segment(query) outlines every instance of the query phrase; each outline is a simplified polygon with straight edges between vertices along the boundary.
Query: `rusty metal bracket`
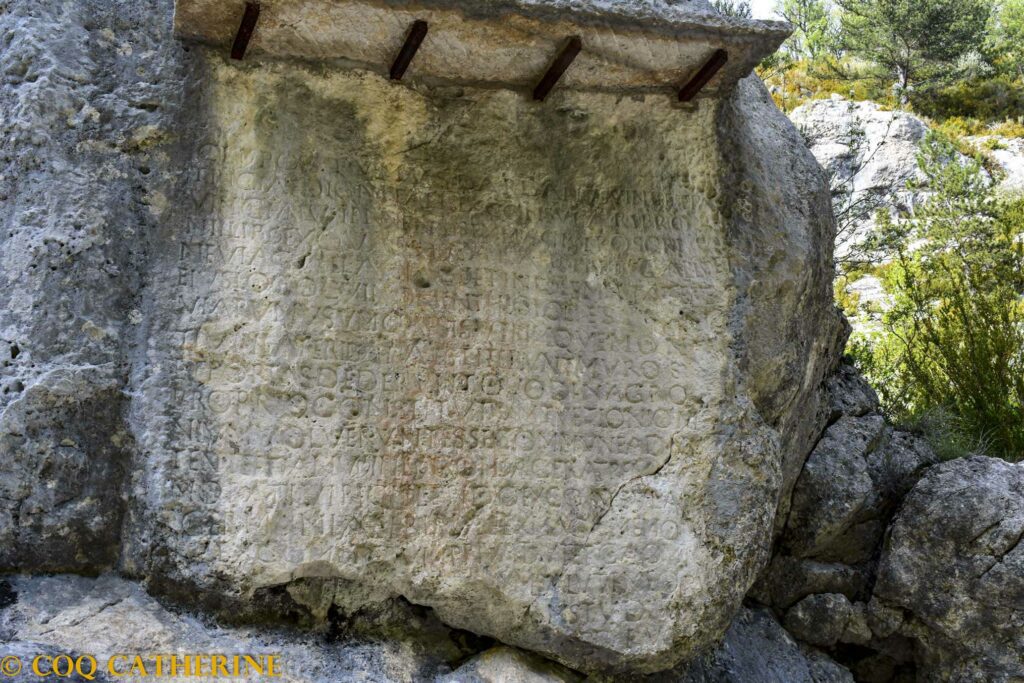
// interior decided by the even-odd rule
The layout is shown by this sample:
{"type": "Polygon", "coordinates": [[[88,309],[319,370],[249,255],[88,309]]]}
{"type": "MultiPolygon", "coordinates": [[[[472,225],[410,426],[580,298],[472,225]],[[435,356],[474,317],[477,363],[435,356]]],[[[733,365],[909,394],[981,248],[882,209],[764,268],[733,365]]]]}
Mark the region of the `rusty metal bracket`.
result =
{"type": "Polygon", "coordinates": [[[533,99],[537,101],[543,101],[578,55],[582,48],[582,39],[578,36],[572,36],[566,45],[556,58],[533,91],[533,99]]]}
{"type": "Polygon", "coordinates": [[[678,96],[680,102],[689,102],[695,98],[703,88],[718,72],[728,62],[728,54],[726,50],[718,48],[700,70],[691,78],[689,82],[680,89],[678,96]]]}
{"type": "Polygon", "coordinates": [[[399,53],[392,65],[390,71],[390,78],[393,80],[401,80],[411,62],[421,45],[428,31],[428,23],[423,20],[417,20],[413,24],[399,53]]]}
{"type": "Polygon", "coordinates": [[[260,3],[254,1],[246,2],[244,13],[233,43],[231,50],[231,58],[237,60],[243,59],[260,14],[260,3]]]}

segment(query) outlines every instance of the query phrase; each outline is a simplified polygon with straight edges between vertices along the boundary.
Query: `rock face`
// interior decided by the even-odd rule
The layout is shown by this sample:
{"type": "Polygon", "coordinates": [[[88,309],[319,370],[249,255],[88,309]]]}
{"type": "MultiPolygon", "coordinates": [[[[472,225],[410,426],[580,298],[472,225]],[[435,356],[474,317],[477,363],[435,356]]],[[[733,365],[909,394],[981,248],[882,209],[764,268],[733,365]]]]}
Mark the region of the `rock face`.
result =
{"type": "Polygon", "coordinates": [[[1024,535],[1024,467],[991,458],[977,457],[938,464],[932,451],[919,436],[889,428],[877,413],[877,399],[847,365],[830,382],[832,422],[811,454],[794,488],[792,508],[776,554],[749,597],[773,608],[788,632],[804,644],[821,648],[852,671],[858,681],[877,682],[896,680],[976,681],[1016,680],[1024,676],[1024,593],[1021,540],[1024,535]]]}
{"type": "Polygon", "coordinates": [[[928,133],[928,127],[922,120],[906,112],[884,110],[874,102],[851,102],[835,94],[831,99],[813,101],[792,111],[789,116],[804,136],[809,148],[830,177],[839,231],[837,242],[837,256],[844,257],[854,250],[872,228],[876,211],[881,208],[899,211],[909,211],[920,198],[920,194],[906,189],[907,181],[919,178],[917,159],[920,144],[928,133]]]}
{"type": "MultiPolygon", "coordinates": [[[[874,102],[853,102],[834,94],[830,99],[812,101],[792,111],[790,117],[806,139],[809,148],[830,178],[837,223],[836,254],[841,258],[856,255],[858,246],[872,229],[876,212],[880,209],[903,212],[912,210],[926,195],[921,191],[907,189],[908,181],[922,179],[917,162],[920,145],[928,133],[928,126],[923,120],[908,112],[886,110],[874,102]]],[[[963,138],[1002,172],[997,185],[1005,194],[1024,192],[1024,140],[994,136],[976,136],[963,138]]],[[[869,280],[860,284],[860,290],[870,293],[875,285],[869,280]]]]}
{"type": "Polygon", "coordinates": [[[996,164],[1002,175],[999,179],[999,189],[1008,194],[1019,194],[1024,193],[1024,139],[1018,138],[1005,138],[998,136],[976,136],[965,139],[974,145],[984,154],[996,164]]]}
{"type": "Polygon", "coordinates": [[[875,595],[890,606],[903,610],[909,617],[900,630],[918,643],[917,655],[924,671],[938,679],[964,681],[1016,680],[1024,677],[1024,542],[1024,467],[983,456],[933,467],[907,497],[895,521],[881,561],[875,595]]]}
{"type": "MultiPolygon", "coordinates": [[[[128,680],[153,680],[157,661],[147,656],[163,653],[205,653],[248,654],[261,664],[266,674],[266,655],[274,655],[277,674],[285,680],[306,683],[324,683],[359,680],[374,683],[409,683],[434,680],[452,672],[445,658],[460,655],[457,644],[434,641],[429,647],[414,639],[364,639],[338,643],[326,634],[312,634],[281,629],[227,629],[209,625],[189,615],[170,611],[144,592],[140,585],[108,575],[96,579],[62,575],[51,577],[16,577],[9,581],[13,602],[0,609],[0,652],[21,656],[24,669],[34,656],[41,653],[86,653],[95,657],[99,665],[95,681],[128,680]],[[107,661],[123,653],[144,654],[149,677],[129,678],[110,674],[107,661]]],[[[114,672],[124,674],[131,664],[115,658],[114,672]]],[[[250,669],[248,680],[267,679],[250,669]]],[[[25,681],[40,679],[25,669],[25,681]]],[[[209,660],[202,667],[209,669],[209,660]]]]}
{"type": "Polygon", "coordinates": [[[0,488],[0,562],[5,570],[98,572],[112,566],[177,600],[250,620],[296,615],[310,624],[381,609],[398,600],[433,609],[444,623],[550,656],[578,668],[648,672],[666,669],[711,644],[724,630],[767,557],[774,520],[826,418],[820,383],[834,363],[845,330],[830,301],[832,224],[822,172],[754,77],[743,80],[732,93],[679,109],[663,97],[558,90],[541,106],[510,90],[392,83],[373,72],[277,61],[230,62],[221,51],[182,46],[169,36],[169,2],[23,2],[3,5],[5,130],[3,280],[10,302],[0,325],[7,343],[0,488]]]}
{"type": "MultiPolygon", "coordinates": [[[[631,95],[655,92],[664,93],[687,82],[718,48],[726,50],[729,58],[702,90],[703,97],[727,93],[767,55],[775,51],[792,30],[787,23],[725,16],[713,10],[707,0],[502,0],[498,2],[461,2],[450,0],[394,0],[385,5],[367,0],[278,0],[264,7],[250,45],[251,54],[317,60],[343,60],[362,69],[386,75],[413,22],[422,21],[429,27],[421,47],[403,75],[404,80],[519,89],[529,93],[571,35],[579,38],[583,47],[558,82],[558,88],[597,89],[631,95]]],[[[228,49],[233,44],[241,15],[241,5],[217,0],[175,0],[175,35],[228,49]]]]}
{"type": "Polygon", "coordinates": [[[180,84],[175,48],[160,31],[152,31],[154,12],[170,13],[170,2],[114,3],[5,2],[0,8],[0,283],[4,305],[0,318],[0,570],[80,571],[112,566],[117,560],[125,504],[123,487],[134,448],[122,415],[126,408],[127,346],[142,315],[133,306],[140,290],[146,261],[142,237],[154,226],[161,199],[152,191],[158,153],[153,145],[167,134],[168,113],[161,102],[174,103],[180,84]]]}
{"type": "Polygon", "coordinates": [[[682,679],[674,679],[683,683],[852,683],[854,679],[850,672],[820,652],[797,643],[782,627],[768,610],[743,608],[738,615],[718,648],[693,664],[682,679]]]}

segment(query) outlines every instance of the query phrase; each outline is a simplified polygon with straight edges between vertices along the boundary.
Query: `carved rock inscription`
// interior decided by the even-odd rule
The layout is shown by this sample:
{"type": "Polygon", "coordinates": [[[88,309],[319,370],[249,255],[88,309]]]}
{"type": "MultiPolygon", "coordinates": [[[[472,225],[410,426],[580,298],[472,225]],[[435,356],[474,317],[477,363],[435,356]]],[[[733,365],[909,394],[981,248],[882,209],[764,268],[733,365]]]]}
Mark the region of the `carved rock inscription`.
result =
{"type": "Polygon", "coordinates": [[[729,323],[735,298],[719,198],[714,101],[685,112],[661,101],[566,93],[542,107],[513,92],[405,88],[369,74],[308,70],[291,64],[242,69],[211,57],[189,136],[172,219],[154,240],[156,259],[149,291],[152,321],[136,402],[145,406],[138,429],[149,493],[130,523],[132,535],[153,539],[149,571],[205,588],[213,575],[243,595],[303,578],[328,579],[336,589],[326,599],[348,610],[393,595],[433,607],[448,623],[550,654],[578,668],[666,668],[723,628],[761,561],[779,485],[775,434],[761,423],[738,382],[729,323]]]}

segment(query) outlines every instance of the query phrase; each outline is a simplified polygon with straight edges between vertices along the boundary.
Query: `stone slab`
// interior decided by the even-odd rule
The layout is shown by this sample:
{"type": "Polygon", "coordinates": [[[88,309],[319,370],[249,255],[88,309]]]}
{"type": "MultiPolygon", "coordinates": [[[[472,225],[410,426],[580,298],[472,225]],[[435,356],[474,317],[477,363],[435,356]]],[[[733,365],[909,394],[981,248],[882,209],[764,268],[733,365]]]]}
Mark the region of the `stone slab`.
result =
{"type": "MultiPolygon", "coordinates": [[[[730,61],[704,89],[702,95],[719,95],[732,89],[761,59],[775,51],[791,30],[786,22],[749,20],[723,16],[695,2],[673,4],[630,2],[536,2],[529,0],[489,3],[458,3],[441,0],[419,2],[352,0],[269,0],[262,3],[260,17],[249,50],[266,56],[344,62],[351,66],[386,73],[414,21],[425,20],[430,25],[428,33],[405,78],[416,81],[468,84],[528,91],[533,88],[571,35],[582,37],[583,50],[556,87],[590,91],[674,93],[693,76],[718,48],[727,50],[730,61]]],[[[245,5],[244,0],[177,0],[174,31],[181,38],[229,48],[238,29],[245,5]]]]}

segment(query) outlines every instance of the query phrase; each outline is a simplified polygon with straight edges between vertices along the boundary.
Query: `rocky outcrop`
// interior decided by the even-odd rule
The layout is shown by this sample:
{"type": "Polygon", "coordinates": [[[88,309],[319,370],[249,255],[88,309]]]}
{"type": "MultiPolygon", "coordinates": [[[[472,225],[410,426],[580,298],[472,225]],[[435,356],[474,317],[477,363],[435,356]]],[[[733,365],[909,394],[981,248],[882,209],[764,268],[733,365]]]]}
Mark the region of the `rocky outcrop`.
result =
{"type": "Polygon", "coordinates": [[[144,236],[155,227],[165,202],[158,190],[160,170],[158,143],[169,134],[168,121],[181,85],[177,46],[167,40],[166,31],[154,31],[154,11],[169,16],[171,1],[144,3],[75,3],[16,1],[0,5],[0,286],[4,303],[0,319],[0,570],[96,571],[116,564],[125,509],[125,484],[134,447],[124,417],[129,345],[143,316],[136,307],[145,268],[144,236]]]}
{"type": "Polygon", "coordinates": [[[999,189],[1006,194],[1013,195],[1024,193],[1024,138],[1006,138],[998,136],[972,136],[964,139],[988,158],[996,166],[999,185],[999,189]]]}
{"type": "Polygon", "coordinates": [[[847,329],[831,304],[832,221],[824,175],[755,77],[741,80],[732,92],[675,108],[660,96],[561,89],[541,106],[508,89],[388,81],[373,69],[250,58],[241,63],[170,37],[170,2],[17,1],[0,4],[2,164],[3,395],[0,399],[0,571],[102,574],[101,578],[19,576],[0,586],[0,638],[10,652],[202,649],[286,653],[296,680],[601,680],[849,680],[880,680],[903,667],[957,676],[941,650],[963,622],[961,672],[1013,672],[1011,632],[985,623],[974,603],[1016,625],[1013,537],[1018,489],[978,474],[977,487],[995,491],[977,547],[960,543],[961,521],[929,522],[942,532],[926,539],[909,527],[953,494],[926,475],[891,525],[902,498],[934,460],[926,446],[882,420],[873,393],[848,366],[834,371],[847,329]],[[948,603],[900,602],[928,582],[934,551],[986,587],[954,586],[948,603]],[[216,628],[187,610],[242,623],[216,628]]]}
{"type": "Polygon", "coordinates": [[[852,102],[834,94],[830,99],[813,101],[792,111],[789,116],[804,137],[808,147],[829,176],[838,227],[836,254],[841,258],[853,256],[873,227],[876,210],[908,211],[923,198],[920,192],[908,190],[907,182],[921,178],[917,160],[920,144],[928,133],[928,127],[922,120],[906,112],[885,110],[874,102],[852,102]]]}
{"type": "MultiPolygon", "coordinates": [[[[229,60],[222,50],[182,44],[171,36],[171,3],[19,1],[2,5],[5,133],[3,281],[11,301],[0,326],[8,343],[0,507],[4,570],[99,572],[114,566],[172,600],[243,621],[287,617],[314,626],[411,604],[428,607],[445,623],[590,670],[654,672],[685,660],[720,637],[767,558],[779,512],[823,423],[821,382],[835,362],[845,329],[830,301],[832,223],[822,173],[756,78],[718,82],[688,107],[672,107],[666,97],[574,89],[571,78],[542,105],[509,88],[389,81],[375,69],[268,59],[229,60]]],[[[772,39],[781,27],[717,18],[677,3],[640,9],[677,23],[691,14],[702,40],[735,40],[747,51],[772,39]]],[[[494,22],[473,40],[523,43],[514,22],[494,22]]],[[[309,37],[266,14],[264,36],[309,37]]],[[[585,11],[614,23],[623,8],[593,2],[585,11]]],[[[431,54],[460,59],[452,44],[439,39],[431,54]]]]}
{"type": "Polygon", "coordinates": [[[853,683],[853,678],[849,671],[814,648],[799,645],[782,627],[769,610],[744,608],[738,615],[719,647],[693,664],[682,678],[671,679],[683,683],[848,683],[853,683]]]}
{"type": "Polygon", "coordinates": [[[208,655],[201,668],[210,672],[209,654],[250,655],[260,667],[243,669],[245,681],[265,679],[269,655],[273,655],[276,675],[295,682],[322,683],[357,680],[378,683],[431,681],[452,673],[451,665],[471,654],[458,641],[458,634],[442,629],[427,632],[425,620],[413,616],[386,638],[348,638],[339,642],[329,631],[318,634],[281,628],[221,628],[185,613],[169,610],[151,597],[137,584],[109,575],[93,578],[61,575],[49,577],[14,577],[8,580],[9,601],[0,611],[0,653],[19,656],[25,673],[36,654],[81,653],[95,656],[99,667],[95,680],[153,680],[157,664],[154,655],[163,655],[164,677],[170,669],[169,657],[178,656],[178,667],[190,666],[194,676],[198,662],[187,663],[181,656],[188,653],[208,655]],[[124,678],[134,662],[123,658],[124,653],[143,655],[148,677],[124,678]]]}
{"type": "MultiPolygon", "coordinates": [[[[923,179],[918,164],[919,147],[929,131],[928,123],[911,113],[888,110],[871,101],[854,102],[835,94],[829,99],[812,101],[793,110],[789,116],[805,138],[808,147],[829,176],[838,227],[836,254],[841,259],[857,259],[859,246],[872,229],[877,211],[909,212],[926,197],[925,191],[908,188],[908,182],[923,179]]],[[[1000,191],[1011,194],[1024,191],[1024,140],[994,136],[972,136],[963,139],[975,152],[984,156],[995,173],[1000,191]]],[[[875,286],[870,279],[859,284],[859,291],[870,293],[875,286]]]]}
{"type": "Polygon", "coordinates": [[[932,468],[905,499],[882,554],[874,596],[889,608],[900,610],[905,617],[898,632],[914,641],[916,657],[925,675],[941,680],[970,681],[999,681],[1024,679],[1024,476],[1024,467],[983,456],[954,461],[932,468]]]}
{"type": "Polygon", "coordinates": [[[802,643],[820,648],[851,670],[858,681],[923,680],[950,681],[1014,680],[1024,675],[1024,645],[1020,638],[1024,609],[1020,541],[1024,531],[1024,467],[981,456],[939,464],[922,438],[887,427],[869,388],[847,366],[832,383],[834,421],[811,454],[796,485],[790,515],[777,552],[750,597],[773,607],[788,632],[802,643]]]}

